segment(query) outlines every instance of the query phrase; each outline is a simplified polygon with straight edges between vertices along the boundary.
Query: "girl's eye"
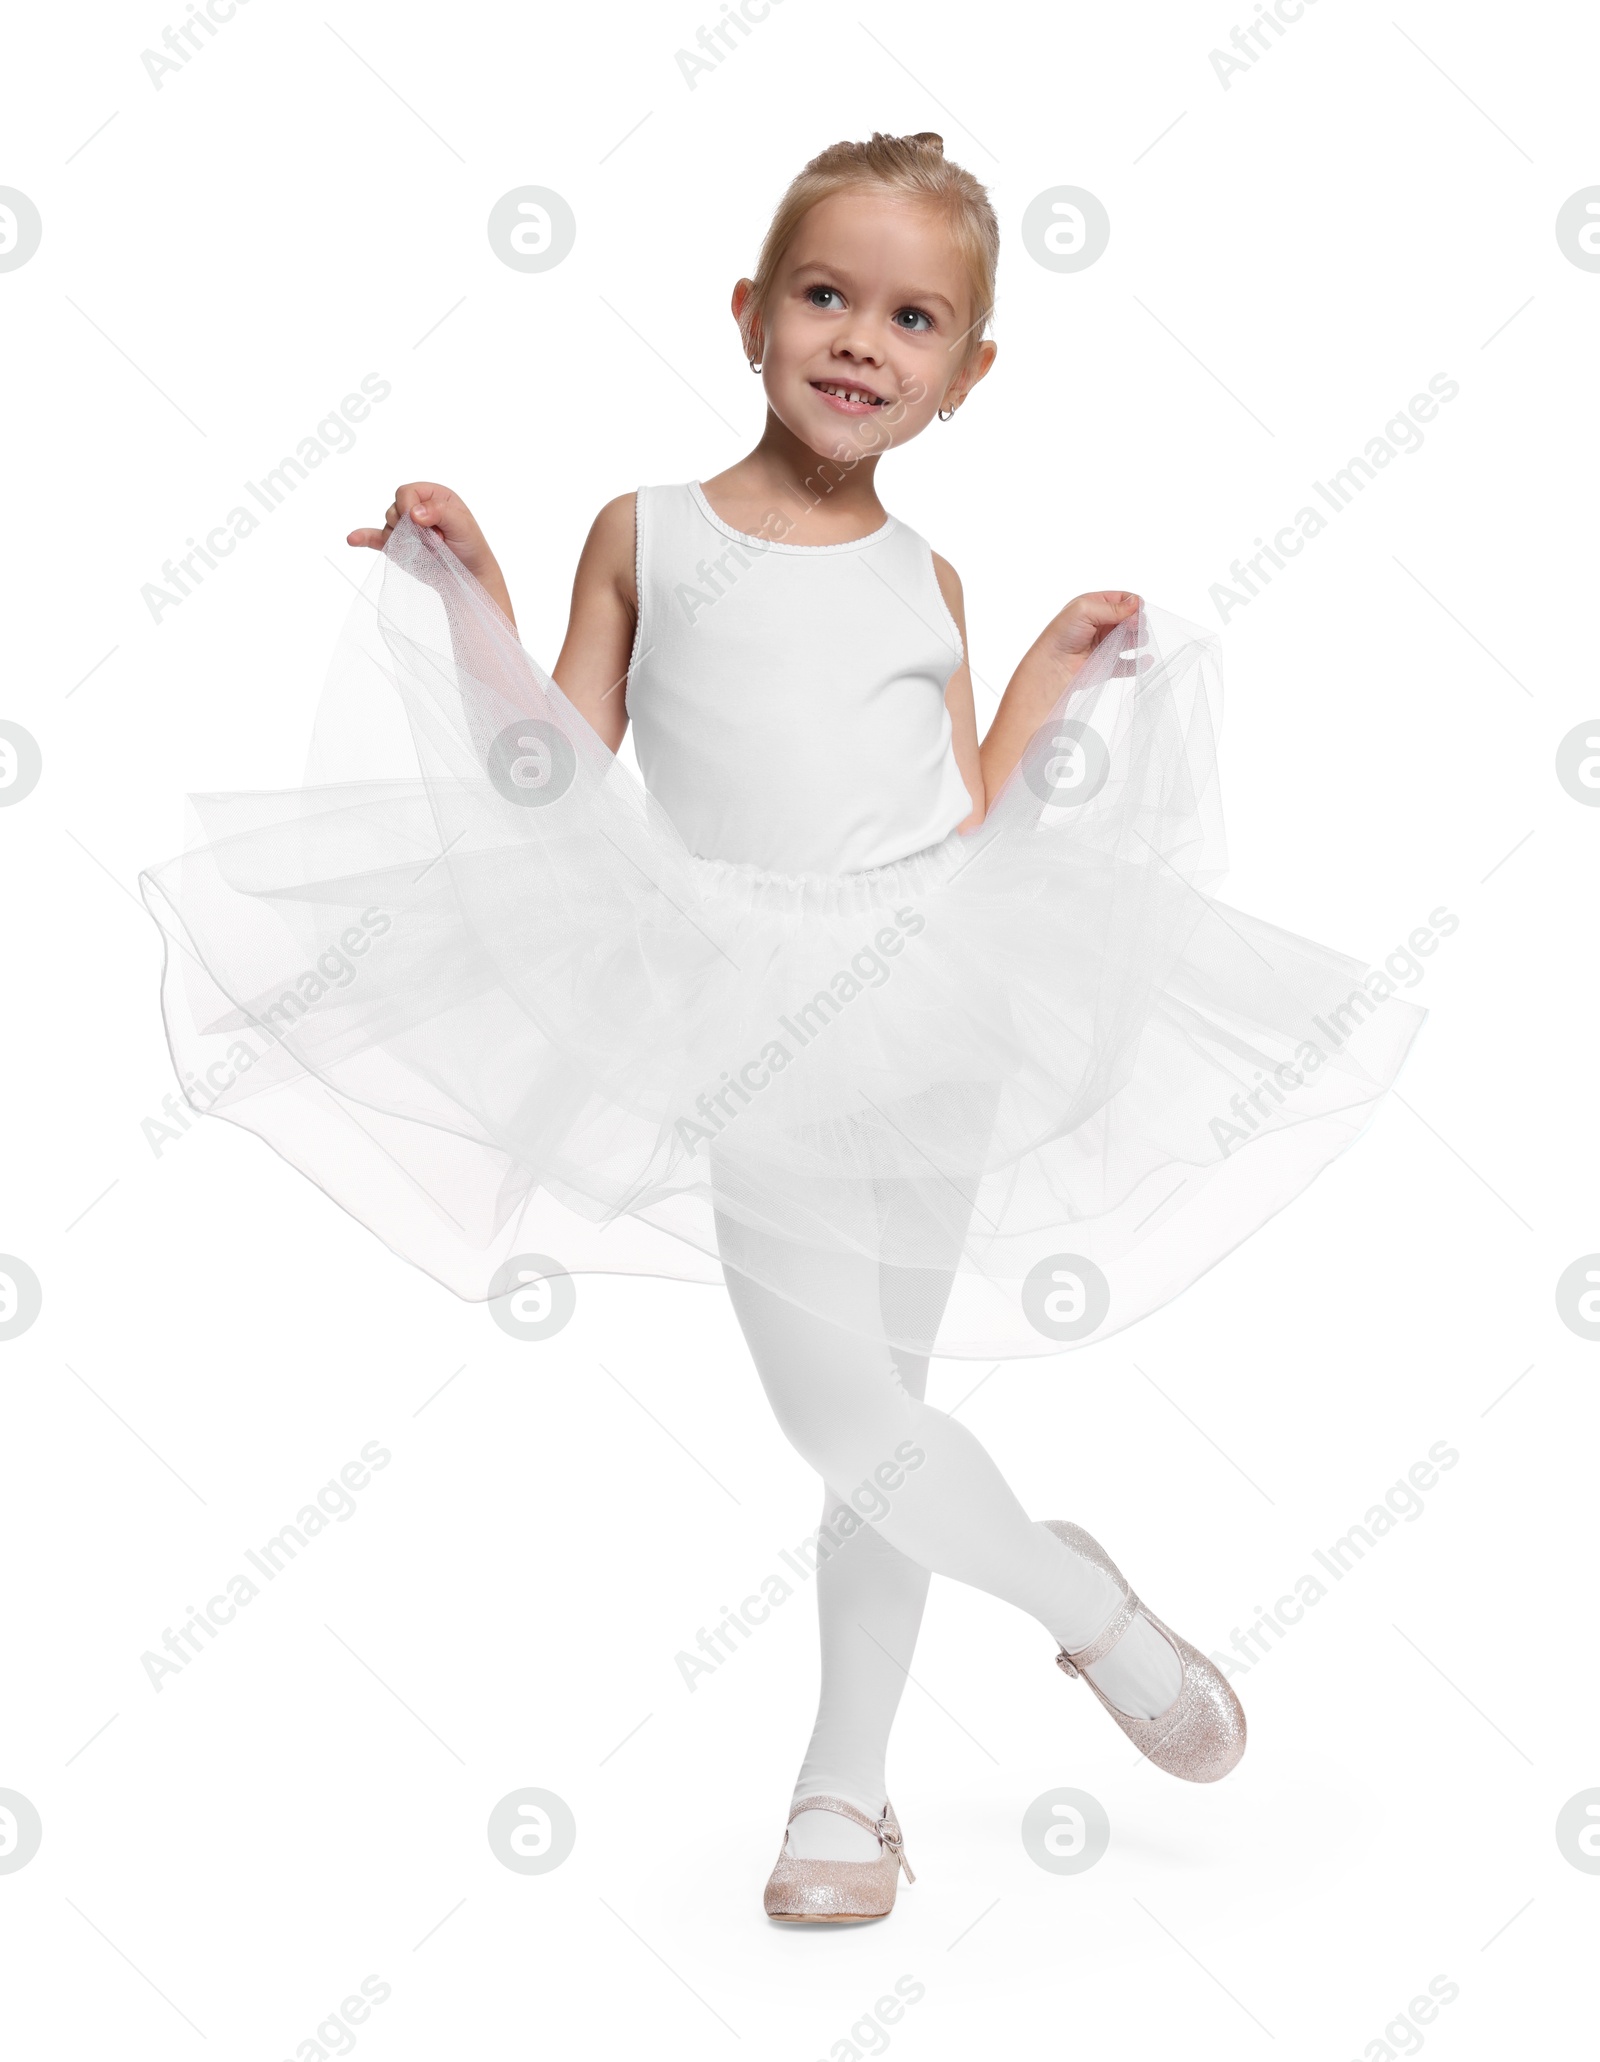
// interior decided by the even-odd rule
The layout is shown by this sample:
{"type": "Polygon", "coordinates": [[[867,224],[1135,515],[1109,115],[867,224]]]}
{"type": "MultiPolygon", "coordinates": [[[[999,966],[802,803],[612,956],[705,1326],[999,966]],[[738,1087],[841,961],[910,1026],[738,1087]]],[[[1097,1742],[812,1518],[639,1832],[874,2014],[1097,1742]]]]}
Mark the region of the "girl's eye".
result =
{"type": "MultiPolygon", "coordinates": [[[[914,306],[898,310],[892,320],[908,334],[922,334],[936,327],[935,320],[925,311],[914,306]]],[[[807,304],[820,308],[833,304],[842,303],[842,296],[837,289],[818,284],[806,289],[807,304]]]]}

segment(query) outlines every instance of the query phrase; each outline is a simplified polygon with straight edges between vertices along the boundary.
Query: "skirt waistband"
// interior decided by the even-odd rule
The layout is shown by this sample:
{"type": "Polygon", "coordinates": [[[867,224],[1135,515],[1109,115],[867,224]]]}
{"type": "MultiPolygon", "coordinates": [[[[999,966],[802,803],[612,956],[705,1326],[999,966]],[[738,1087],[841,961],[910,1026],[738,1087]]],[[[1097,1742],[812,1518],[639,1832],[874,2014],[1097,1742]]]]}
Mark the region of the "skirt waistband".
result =
{"type": "Polygon", "coordinates": [[[892,904],[898,896],[930,887],[948,878],[962,862],[970,846],[962,833],[953,830],[945,838],[886,864],[868,869],[835,873],[776,874],[742,862],[688,855],[694,878],[710,899],[729,899],[767,907],[842,911],[854,908],[877,908],[892,904]]]}

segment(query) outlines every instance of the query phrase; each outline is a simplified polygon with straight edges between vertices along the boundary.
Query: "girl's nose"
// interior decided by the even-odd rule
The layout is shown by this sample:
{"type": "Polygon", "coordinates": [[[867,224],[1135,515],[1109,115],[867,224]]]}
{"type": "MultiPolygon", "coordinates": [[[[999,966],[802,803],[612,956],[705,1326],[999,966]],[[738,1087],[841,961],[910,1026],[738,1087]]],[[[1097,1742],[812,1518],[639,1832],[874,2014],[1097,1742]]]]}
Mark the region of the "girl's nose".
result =
{"type": "Polygon", "coordinates": [[[871,332],[864,328],[859,328],[839,341],[837,347],[839,353],[855,362],[869,363],[876,366],[883,363],[883,346],[881,341],[875,341],[871,332]]]}

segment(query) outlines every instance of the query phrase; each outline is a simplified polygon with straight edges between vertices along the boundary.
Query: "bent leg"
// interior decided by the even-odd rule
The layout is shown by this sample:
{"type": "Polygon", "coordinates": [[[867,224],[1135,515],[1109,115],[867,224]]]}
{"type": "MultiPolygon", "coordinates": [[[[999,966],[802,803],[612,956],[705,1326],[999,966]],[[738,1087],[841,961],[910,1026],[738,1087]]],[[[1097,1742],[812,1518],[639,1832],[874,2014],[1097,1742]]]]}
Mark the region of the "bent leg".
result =
{"type": "MultiPolygon", "coordinates": [[[[790,1250],[766,1254],[769,1281],[800,1265],[807,1270],[807,1304],[837,1312],[837,1321],[826,1319],[731,1267],[724,1268],[731,1300],[769,1400],[787,1438],[840,1497],[865,1514],[883,1539],[926,1571],[948,1575],[1002,1598],[1038,1619],[1062,1646],[1083,1647],[1110,1617],[1119,1600],[1111,1582],[1029,1517],[985,1449],[967,1428],[912,1393],[874,1324],[880,1292],[879,1267],[861,1258],[790,1250]]],[[[741,1235],[743,1252],[751,1251],[748,1230],[741,1235]]]]}

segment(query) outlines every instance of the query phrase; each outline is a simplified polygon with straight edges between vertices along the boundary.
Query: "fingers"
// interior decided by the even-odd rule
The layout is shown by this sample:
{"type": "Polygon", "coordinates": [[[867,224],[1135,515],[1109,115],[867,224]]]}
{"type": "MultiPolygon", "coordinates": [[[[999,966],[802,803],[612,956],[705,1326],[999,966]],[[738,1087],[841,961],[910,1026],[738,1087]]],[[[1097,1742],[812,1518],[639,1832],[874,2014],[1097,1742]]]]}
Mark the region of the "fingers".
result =
{"type": "Polygon", "coordinates": [[[1096,622],[1113,623],[1123,620],[1138,609],[1142,600],[1138,594],[1125,591],[1104,591],[1080,597],[1088,613],[1096,622]]]}
{"type": "Polygon", "coordinates": [[[437,525],[441,519],[443,504],[451,498],[449,490],[434,483],[420,482],[406,485],[396,489],[395,505],[400,514],[409,514],[413,522],[423,525],[437,525]]]}
{"type": "Polygon", "coordinates": [[[383,530],[364,528],[350,532],[346,542],[353,546],[383,550],[400,521],[407,515],[418,525],[435,526],[441,521],[443,503],[451,498],[450,491],[433,483],[413,482],[396,487],[395,497],[386,511],[383,530]]]}
{"type": "Polygon", "coordinates": [[[383,550],[400,518],[399,508],[392,502],[385,515],[385,527],[381,530],[368,528],[354,531],[347,536],[347,543],[353,546],[362,546],[379,550],[383,550]]]}
{"type": "Polygon", "coordinates": [[[470,514],[451,490],[436,483],[412,482],[399,485],[385,516],[385,527],[381,530],[369,528],[358,529],[348,534],[347,541],[350,545],[382,550],[401,521],[409,517],[416,525],[439,528],[445,541],[456,544],[458,537],[475,535],[470,514]]]}
{"type": "Polygon", "coordinates": [[[1113,590],[1086,594],[1076,598],[1064,613],[1090,629],[1093,643],[1097,644],[1110,630],[1136,614],[1141,605],[1141,596],[1127,591],[1113,590]]]}

